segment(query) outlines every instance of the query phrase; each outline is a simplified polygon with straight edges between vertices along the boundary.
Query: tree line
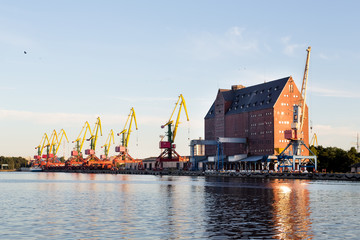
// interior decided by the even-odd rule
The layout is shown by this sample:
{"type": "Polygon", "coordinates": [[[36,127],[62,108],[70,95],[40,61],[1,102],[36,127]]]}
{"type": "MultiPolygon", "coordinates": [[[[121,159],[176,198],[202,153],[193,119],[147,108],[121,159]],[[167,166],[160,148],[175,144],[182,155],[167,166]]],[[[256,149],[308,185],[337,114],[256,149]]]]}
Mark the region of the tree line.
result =
{"type": "Polygon", "coordinates": [[[8,169],[19,169],[21,167],[26,167],[28,163],[28,162],[25,158],[21,157],[8,157],[0,156],[0,165],[3,164],[8,164],[8,169]]]}
{"type": "Polygon", "coordinates": [[[351,165],[355,164],[360,162],[360,153],[357,153],[356,149],[353,146],[348,152],[340,148],[335,147],[311,146],[311,150],[317,157],[318,161],[318,165],[317,169],[322,172],[322,169],[326,169],[327,172],[350,172],[351,168],[351,165]]]}

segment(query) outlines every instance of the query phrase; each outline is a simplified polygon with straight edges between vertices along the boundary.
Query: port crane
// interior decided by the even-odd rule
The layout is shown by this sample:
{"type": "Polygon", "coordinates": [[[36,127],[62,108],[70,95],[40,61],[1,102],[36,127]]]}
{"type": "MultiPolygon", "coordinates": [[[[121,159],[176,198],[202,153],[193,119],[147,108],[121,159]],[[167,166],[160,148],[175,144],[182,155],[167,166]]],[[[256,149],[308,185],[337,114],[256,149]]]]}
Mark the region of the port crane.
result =
{"type": "Polygon", "coordinates": [[[118,166],[122,167],[127,163],[139,163],[142,162],[131,157],[128,151],[128,145],[130,137],[132,130],[132,125],[134,121],[134,123],[137,131],[138,127],[136,118],[136,114],[134,108],[131,108],[127,119],[123,129],[121,132],[117,133],[117,136],[121,136],[121,143],[120,145],[115,147],[115,152],[116,152],[120,153],[114,158],[114,166],[118,166]]]}
{"type": "Polygon", "coordinates": [[[55,138],[57,138],[57,134],[55,128],[52,132],[52,133],[49,138],[49,142],[44,146],[46,149],[46,154],[45,154],[41,157],[47,160],[45,161],[48,161],[48,159],[53,157],[54,156],[51,152],[56,143],[57,139],[55,138]]]}
{"type": "Polygon", "coordinates": [[[82,150],[88,131],[91,137],[92,134],[91,129],[89,124],[87,120],[83,126],[78,136],[72,143],[75,143],[75,148],[71,153],[71,157],[65,163],[66,168],[69,169],[76,169],[81,168],[84,161],[82,150]]]}
{"type": "Polygon", "coordinates": [[[68,143],[69,142],[64,129],[61,129],[58,135],[55,129],[54,129],[50,137],[49,144],[45,147],[47,147],[46,164],[45,167],[48,168],[56,168],[63,167],[66,165],[60,161],[59,160],[57,157],[57,153],[61,144],[64,135],[66,139],[68,143]]]}
{"type": "Polygon", "coordinates": [[[86,149],[85,152],[86,155],[94,155],[95,153],[96,146],[99,130],[102,137],[102,130],[100,117],[97,117],[97,119],[93,130],[91,133],[91,137],[86,141],[90,141],[90,149],[86,149]]]}
{"type": "Polygon", "coordinates": [[[38,150],[38,154],[34,156],[35,161],[31,164],[34,166],[41,166],[45,163],[40,159],[42,158],[42,154],[45,147],[46,146],[49,144],[49,139],[47,134],[45,132],[38,146],[37,146],[34,148],[38,150]]]}
{"type": "Polygon", "coordinates": [[[186,116],[188,122],[190,120],[189,119],[185,100],[182,94],[180,94],[171,115],[169,119],[165,124],[160,127],[163,128],[167,127],[167,133],[166,131],[167,141],[163,141],[161,140],[159,144],[160,149],[163,149],[162,153],[158,156],[156,163],[156,168],[158,169],[162,169],[163,167],[163,162],[175,162],[184,161],[184,160],[175,150],[176,146],[174,143],[177,132],[178,127],[180,122],[179,123],[182,108],[183,106],[186,116]],[[175,122],[174,122],[173,118],[174,114],[177,109],[178,106],[178,113],[175,122]]]}
{"type": "Polygon", "coordinates": [[[317,147],[318,145],[318,141],[316,133],[313,134],[315,135],[313,135],[311,140],[310,141],[309,146],[313,146],[317,147]]]}
{"type": "Polygon", "coordinates": [[[105,144],[100,148],[104,148],[104,155],[101,155],[100,158],[102,159],[106,159],[108,158],[108,154],[110,149],[110,147],[112,143],[115,144],[114,135],[113,129],[111,129],[106,141],[105,140],[105,144]]]}
{"type": "Polygon", "coordinates": [[[102,136],[102,129],[100,117],[97,117],[97,119],[93,129],[91,132],[91,137],[86,141],[90,141],[90,149],[85,149],[85,154],[89,156],[84,159],[83,166],[85,168],[89,168],[93,169],[98,168],[107,168],[111,168],[111,163],[110,165],[105,161],[103,161],[100,159],[95,155],[96,145],[98,139],[99,131],[101,136],[102,136]]]}
{"type": "Polygon", "coordinates": [[[82,158],[82,150],[84,142],[85,141],[87,132],[89,132],[91,136],[92,135],[90,126],[88,122],[89,121],[86,121],[83,126],[81,131],[79,135],[72,143],[76,143],[75,149],[77,149],[71,152],[71,156],[81,156],[82,158]]]}
{"type": "Polygon", "coordinates": [[[301,170],[301,168],[314,168],[315,172],[317,169],[317,158],[313,152],[305,145],[303,140],[304,136],[303,132],[303,128],[305,120],[306,98],[307,87],[308,77],[309,61],[310,57],[311,47],[308,47],[306,51],[307,51],[307,55],[301,90],[301,94],[299,103],[293,106],[293,121],[291,124],[291,130],[284,130],[284,135],[285,139],[289,140],[289,143],[283,151],[279,154],[278,159],[279,167],[291,167],[293,171],[301,170]],[[302,146],[304,146],[313,156],[302,156],[302,146]],[[292,151],[286,151],[292,147],[292,151]]]}

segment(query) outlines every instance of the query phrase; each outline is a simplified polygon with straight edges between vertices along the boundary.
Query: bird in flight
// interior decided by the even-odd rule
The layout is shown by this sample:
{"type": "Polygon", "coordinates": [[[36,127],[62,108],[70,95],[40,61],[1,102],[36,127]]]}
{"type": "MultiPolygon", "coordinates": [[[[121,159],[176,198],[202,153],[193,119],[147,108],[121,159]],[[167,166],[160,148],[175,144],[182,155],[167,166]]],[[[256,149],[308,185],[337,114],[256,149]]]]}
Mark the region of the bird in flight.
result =
{"type": "Polygon", "coordinates": [[[25,52],[24,50],[24,54],[27,54],[26,50],[25,52]]]}

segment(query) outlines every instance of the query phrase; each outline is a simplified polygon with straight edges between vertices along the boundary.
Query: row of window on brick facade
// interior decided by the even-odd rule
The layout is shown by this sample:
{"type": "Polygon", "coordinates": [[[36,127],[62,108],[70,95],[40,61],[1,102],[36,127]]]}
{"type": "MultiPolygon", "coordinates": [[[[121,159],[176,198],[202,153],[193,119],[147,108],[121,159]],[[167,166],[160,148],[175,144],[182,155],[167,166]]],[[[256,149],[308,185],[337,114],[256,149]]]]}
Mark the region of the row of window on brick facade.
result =
{"type": "MultiPolygon", "coordinates": [[[[294,98],[298,98],[298,95],[293,95],[294,98]]],[[[289,95],[287,94],[285,94],[284,97],[289,97],[289,95]]]]}
{"type": "Polygon", "coordinates": [[[255,154],[257,152],[261,153],[259,152],[270,152],[273,150],[269,149],[256,149],[254,150],[255,154]]]}
{"type": "MultiPolygon", "coordinates": [[[[264,135],[265,133],[268,134],[272,133],[271,129],[270,131],[265,131],[267,132],[263,131],[261,131],[260,130],[259,135],[264,135]]],[[[251,135],[252,136],[257,135],[257,132],[251,132],[250,136],[251,135]]]]}
{"type": "Polygon", "coordinates": [[[256,123],[250,124],[251,127],[255,127],[258,126],[256,125],[261,126],[265,124],[269,125],[273,123],[270,121],[270,122],[260,123],[256,123]]]}

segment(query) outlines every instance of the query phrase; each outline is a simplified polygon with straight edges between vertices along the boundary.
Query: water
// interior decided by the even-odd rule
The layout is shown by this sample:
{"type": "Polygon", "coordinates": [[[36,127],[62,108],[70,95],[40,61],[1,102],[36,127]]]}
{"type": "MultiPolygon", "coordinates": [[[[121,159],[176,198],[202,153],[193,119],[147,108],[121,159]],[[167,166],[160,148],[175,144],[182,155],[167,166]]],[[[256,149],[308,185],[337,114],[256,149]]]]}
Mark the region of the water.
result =
{"type": "Polygon", "coordinates": [[[136,175],[116,175],[61,173],[34,173],[15,172],[11,173],[0,173],[0,183],[1,193],[0,197],[1,209],[0,239],[272,239],[358,239],[360,232],[358,225],[360,218],[360,183],[349,182],[292,180],[246,179],[211,177],[187,177],[136,175]]]}

